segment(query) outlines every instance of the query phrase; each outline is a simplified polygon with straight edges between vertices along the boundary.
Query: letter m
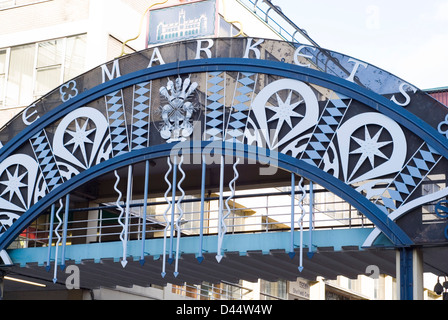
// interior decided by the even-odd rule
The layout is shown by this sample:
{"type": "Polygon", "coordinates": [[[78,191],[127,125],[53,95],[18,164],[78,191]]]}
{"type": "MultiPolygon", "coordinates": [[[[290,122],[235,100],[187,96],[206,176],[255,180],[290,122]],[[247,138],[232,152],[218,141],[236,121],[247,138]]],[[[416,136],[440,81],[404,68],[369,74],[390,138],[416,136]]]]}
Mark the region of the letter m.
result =
{"type": "Polygon", "coordinates": [[[115,60],[113,61],[112,70],[109,70],[109,69],[106,64],[105,64],[101,66],[102,72],[102,83],[104,83],[109,80],[120,77],[121,75],[120,71],[119,60],[115,60]],[[107,76],[107,80],[106,78],[107,76]]]}

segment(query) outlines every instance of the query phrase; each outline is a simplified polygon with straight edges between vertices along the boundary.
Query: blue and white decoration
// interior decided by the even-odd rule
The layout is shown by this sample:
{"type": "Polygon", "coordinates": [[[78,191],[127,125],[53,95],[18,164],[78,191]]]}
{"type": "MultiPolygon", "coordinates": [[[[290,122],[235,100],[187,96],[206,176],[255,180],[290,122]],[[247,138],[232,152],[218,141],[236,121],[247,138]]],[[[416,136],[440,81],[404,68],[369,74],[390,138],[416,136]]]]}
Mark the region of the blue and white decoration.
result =
{"type": "MultiPolygon", "coordinates": [[[[126,78],[123,87],[118,89],[120,77],[98,85],[99,91],[91,96],[77,91],[69,96],[63,91],[61,107],[45,119],[41,118],[30,125],[32,133],[22,144],[4,146],[0,151],[0,238],[14,228],[15,222],[48,195],[61,194],[66,182],[99,166],[104,166],[117,158],[144,152],[152,148],[199,139],[201,144],[217,141],[257,147],[283,157],[286,169],[302,167],[304,173],[324,173],[329,187],[349,192],[354,202],[371,204],[374,210],[380,210],[385,225],[394,225],[398,218],[425,203],[442,199],[448,195],[448,188],[433,194],[416,196],[416,191],[423,181],[431,174],[446,155],[444,148],[431,143],[446,138],[447,119],[441,117],[438,131],[420,120],[413,122],[420,124],[425,135],[420,136],[409,131],[408,118],[417,117],[404,110],[405,115],[390,116],[386,111],[395,110],[390,101],[379,95],[378,99],[390,108],[374,110],[351,91],[355,85],[349,80],[326,76],[322,71],[266,60],[259,66],[255,63],[247,68],[240,62],[259,59],[248,59],[250,50],[258,57],[260,49],[251,41],[243,59],[230,58],[211,62],[204,68],[197,59],[186,63],[187,73],[176,63],[157,66],[164,76],[153,75],[151,68],[134,71],[142,76],[133,75],[126,78]],[[329,89],[313,82],[315,73],[333,85],[329,89]],[[291,72],[283,70],[286,75],[271,74],[286,66],[294,67],[297,77],[291,72]],[[193,134],[196,127],[202,131],[198,139],[193,134]]],[[[175,277],[179,276],[181,256],[180,248],[184,213],[181,206],[185,196],[183,183],[187,177],[183,155],[179,157],[167,157],[168,170],[164,176],[167,187],[164,197],[168,205],[164,216],[164,246],[161,275],[166,277],[166,262],[175,264],[175,277]]],[[[133,159],[126,164],[128,176],[120,176],[118,169],[114,167],[116,203],[122,228],[121,239],[123,246],[122,266],[126,268],[129,223],[133,183],[133,159]],[[120,190],[121,179],[127,180],[126,190],[120,190]]],[[[222,155],[221,160],[219,224],[216,258],[219,263],[225,256],[226,219],[229,215],[229,203],[235,195],[244,160],[237,157],[231,168],[233,177],[228,186],[232,194],[227,199],[223,198],[225,167],[222,155]]],[[[69,200],[64,203],[58,197],[50,204],[59,223],[54,235],[61,241],[60,229],[66,230],[66,224],[62,225],[61,210],[68,210],[69,200]]],[[[292,228],[300,228],[303,236],[304,207],[300,201],[299,219],[293,219],[292,228]]],[[[378,227],[365,242],[372,247],[382,230],[378,227]]],[[[299,189],[304,196],[306,182],[314,180],[309,177],[300,177],[299,189]]],[[[146,198],[150,177],[150,170],[147,162],[145,177],[146,198]]],[[[300,260],[305,244],[301,237],[300,244],[300,260]]],[[[296,51],[296,58],[305,56],[296,51]]],[[[304,267],[301,259],[299,270],[304,267]]],[[[142,247],[142,262],[145,251],[142,247]]],[[[155,56],[153,52],[150,64],[155,56]]]]}

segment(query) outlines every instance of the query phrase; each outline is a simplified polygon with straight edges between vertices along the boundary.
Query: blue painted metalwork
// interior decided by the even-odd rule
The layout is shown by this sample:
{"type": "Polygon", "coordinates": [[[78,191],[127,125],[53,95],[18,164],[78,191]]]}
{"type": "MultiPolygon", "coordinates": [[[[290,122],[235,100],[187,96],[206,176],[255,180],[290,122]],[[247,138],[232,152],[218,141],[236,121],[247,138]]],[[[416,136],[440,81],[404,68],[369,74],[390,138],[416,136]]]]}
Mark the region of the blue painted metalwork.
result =
{"type": "MultiPolygon", "coordinates": [[[[442,219],[448,219],[448,210],[447,203],[448,205],[448,200],[440,200],[435,206],[435,212],[438,217],[442,219]]],[[[445,228],[444,233],[445,238],[448,240],[448,224],[445,228]]]]}
{"type": "Polygon", "coordinates": [[[49,272],[51,269],[51,256],[53,237],[54,220],[55,212],[55,204],[53,204],[51,208],[50,220],[49,235],[48,244],[49,242],[48,249],[47,265],[46,268],[47,272],[49,272]]]}
{"type": "Polygon", "coordinates": [[[203,247],[204,225],[204,218],[205,200],[206,168],[206,160],[204,154],[202,157],[202,161],[201,182],[201,198],[200,219],[200,225],[199,246],[198,255],[197,259],[200,264],[203,260],[203,247]]]}
{"type": "Polygon", "coordinates": [[[309,249],[307,254],[310,259],[314,256],[313,239],[314,219],[314,185],[313,181],[310,181],[309,188],[309,242],[308,247],[309,249]]]}
{"type": "Polygon", "coordinates": [[[67,238],[68,221],[69,217],[70,194],[69,193],[65,195],[65,210],[63,228],[62,246],[61,257],[61,270],[64,271],[66,266],[65,261],[66,256],[67,238]]]}
{"type": "Polygon", "coordinates": [[[400,300],[413,300],[413,250],[415,249],[409,248],[399,248],[400,260],[400,300]]]}
{"type": "Polygon", "coordinates": [[[242,142],[243,137],[246,126],[247,119],[256,85],[258,74],[241,72],[238,76],[237,85],[235,89],[235,95],[226,129],[224,140],[229,142],[236,141],[242,142]]]}
{"type": "MultiPolygon", "coordinates": [[[[222,142],[223,149],[215,149],[216,154],[223,153],[227,150],[234,150],[234,156],[257,160],[261,155],[278,159],[278,167],[304,177],[317,183],[349,203],[361,212],[373,223],[397,246],[408,246],[413,244],[412,240],[407,236],[405,232],[380,209],[351,187],[333,176],[303,161],[283,154],[268,150],[262,150],[257,147],[238,144],[238,149],[233,144],[222,142]]],[[[23,230],[56,201],[81,186],[85,183],[102,175],[130,164],[160,157],[168,157],[174,144],[165,144],[137,150],[113,158],[82,172],[65,183],[63,188],[56,188],[28,210],[26,214],[22,215],[12,227],[7,230],[0,240],[0,249],[6,248],[16,237],[18,232],[23,230]]],[[[197,143],[191,142],[190,153],[200,153],[210,142],[201,142],[201,148],[197,148],[197,143]]]]}
{"type": "Polygon", "coordinates": [[[144,193],[144,199],[143,216],[143,220],[144,222],[142,226],[142,244],[140,262],[142,266],[144,265],[145,247],[146,234],[147,214],[148,200],[149,178],[149,173],[150,165],[149,160],[146,160],[145,165],[145,172],[144,193]]]}
{"type": "Polygon", "coordinates": [[[44,177],[48,192],[55,188],[61,185],[64,181],[61,175],[52,149],[46,133],[44,129],[29,140],[33,149],[34,154],[39,164],[40,169],[44,177]]]}
{"type": "Polygon", "coordinates": [[[385,208],[389,208],[394,210],[399,208],[407,199],[420,185],[424,179],[432,170],[442,158],[439,153],[434,150],[424,142],[417,151],[403,168],[394,180],[389,185],[383,193],[382,198],[385,208]],[[415,182],[414,178],[417,179],[418,183],[415,182]]]}
{"type": "Polygon", "coordinates": [[[222,140],[224,133],[224,114],[225,104],[220,102],[225,97],[225,77],[225,73],[221,72],[210,72],[209,74],[212,78],[208,80],[207,85],[207,91],[206,108],[205,121],[204,140],[222,140]]]}
{"type": "MultiPolygon", "coordinates": [[[[122,88],[154,79],[185,73],[223,71],[234,71],[270,74],[305,81],[337,91],[370,107],[391,118],[419,136],[436,152],[442,156],[448,158],[448,146],[446,142],[446,138],[428,124],[406,110],[386,98],[346,80],[308,68],[272,61],[231,58],[214,58],[216,59],[183,61],[144,69],[109,81],[90,90],[86,91],[63,103],[58,107],[42,116],[10,141],[0,151],[0,161],[6,159],[16,148],[37,135],[46,127],[68,113],[97,99],[109,95],[110,110],[114,112],[113,106],[119,104],[114,94],[122,88]]],[[[409,245],[413,243],[405,233],[373,204],[342,182],[316,168],[312,168],[300,160],[291,158],[285,155],[277,154],[282,161],[281,167],[306,177],[320,184],[355,206],[383,231],[396,245],[409,245]]],[[[124,163],[130,163],[131,159],[141,159],[145,160],[149,157],[155,157],[162,154],[166,156],[169,152],[166,146],[157,146],[127,153],[122,152],[120,141],[116,141],[114,147],[116,151],[123,154],[84,172],[65,183],[63,188],[55,188],[50,194],[35,205],[24,215],[19,220],[17,225],[7,231],[0,241],[0,249],[11,242],[18,232],[28,225],[37,215],[59,198],[55,195],[63,196],[100,172],[104,173],[119,167],[124,163]]]]}
{"type": "Polygon", "coordinates": [[[329,100],[327,105],[319,122],[316,126],[308,144],[305,150],[301,155],[300,158],[319,167],[322,163],[323,157],[318,151],[327,151],[330,144],[336,134],[336,132],[346,113],[352,101],[347,104],[344,103],[341,98],[334,98],[329,100]],[[310,141],[313,137],[318,141],[310,141]]]}
{"type": "Polygon", "coordinates": [[[292,260],[295,257],[294,246],[294,227],[295,223],[294,219],[295,211],[295,174],[291,172],[291,229],[290,234],[291,232],[290,244],[290,248],[289,255],[292,260]]]}
{"type": "MultiPolygon", "coordinates": [[[[274,233],[244,234],[228,234],[226,240],[226,248],[232,252],[239,252],[244,255],[249,251],[256,251],[269,252],[269,250],[289,250],[289,234],[285,232],[276,232],[274,233]]],[[[343,250],[343,247],[349,245],[361,246],[364,240],[372,230],[371,228],[356,228],[344,230],[315,230],[315,245],[319,247],[326,247],[333,246],[335,252],[343,250]]],[[[111,258],[117,262],[121,259],[122,250],[121,242],[112,242],[96,243],[73,245],[67,247],[67,254],[75,263],[80,263],[84,260],[90,260],[99,262],[105,257],[111,258]]],[[[8,251],[13,263],[24,267],[28,263],[36,263],[39,265],[44,265],[46,258],[46,247],[35,247],[37,248],[13,249],[8,251]]],[[[179,249],[185,254],[197,254],[197,248],[198,236],[184,237],[179,249]]],[[[147,246],[151,245],[152,250],[151,255],[156,259],[162,258],[163,250],[163,238],[156,239],[146,239],[147,246]]],[[[204,238],[204,244],[203,249],[210,253],[215,253],[217,246],[218,237],[212,235],[204,238]]],[[[129,241],[129,256],[137,258],[140,256],[140,240],[129,241]]],[[[304,231],[304,236],[307,236],[308,231],[304,231]]],[[[299,237],[299,232],[296,232],[295,236],[299,237]]]]}
{"type": "Polygon", "coordinates": [[[88,103],[125,87],[146,81],[176,75],[180,73],[192,73],[218,70],[227,71],[239,71],[270,74],[307,82],[322,86],[340,93],[358,101],[389,117],[413,132],[424,140],[436,151],[448,159],[448,147],[446,143],[446,137],[437,132],[437,130],[410,112],[384,97],[349,81],[309,68],[272,61],[237,58],[213,58],[206,60],[191,60],[157,66],[145,69],[113,79],[90,90],[84,92],[64,103],[41,117],[6,144],[0,151],[0,162],[12,153],[15,147],[22,145],[26,140],[31,138],[44,128],[68,113],[88,103]]]}

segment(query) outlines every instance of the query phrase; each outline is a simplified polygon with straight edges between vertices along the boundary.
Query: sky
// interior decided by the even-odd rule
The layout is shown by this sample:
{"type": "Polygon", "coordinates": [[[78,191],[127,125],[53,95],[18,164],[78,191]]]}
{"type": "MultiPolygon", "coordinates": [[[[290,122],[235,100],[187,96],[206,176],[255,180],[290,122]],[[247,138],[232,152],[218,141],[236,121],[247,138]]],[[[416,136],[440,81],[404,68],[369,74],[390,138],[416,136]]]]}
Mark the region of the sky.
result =
{"type": "Polygon", "coordinates": [[[274,4],[280,6],[283,12],[299,27],[306,30],[313,40],[318,43],[321,47],[345,54],[369,63],[387,71],[421,89],[425,89],[448,86],[448,0],[271,0],[274,4]]]}

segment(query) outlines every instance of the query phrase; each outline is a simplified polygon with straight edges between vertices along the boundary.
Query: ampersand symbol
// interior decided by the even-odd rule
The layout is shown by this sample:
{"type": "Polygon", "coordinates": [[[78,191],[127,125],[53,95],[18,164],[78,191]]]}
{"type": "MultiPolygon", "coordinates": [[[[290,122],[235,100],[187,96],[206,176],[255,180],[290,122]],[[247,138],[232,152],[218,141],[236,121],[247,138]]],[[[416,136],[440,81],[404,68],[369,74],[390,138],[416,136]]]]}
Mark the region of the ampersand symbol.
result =
{"type": "Polygon", "coordinates": [[[441,201],[440,201],[436,204],[435,209],[436,213],[439,218],[446,219],[448,218],[448,200],[443,200],[441,201]]]}
{"type": "MultiPolygon", "coordinates": [[[[436,215],[440,218],[444,219],[448,219],[448,200],[441,200],[435,205],[435,209],[436,215]]],[[[447,226],[444,231],[445,238],[448,239],[448,226],[447,226]]]]}
{"type": "Polygon", "coordinates": [[[444,135],[448,138],[448,114],[445,118],[445,120],[441,122],[438,126],[438,132],[444,135]]]}
{"type": "Polygon", "coordinates": [[[78,92],[76,81],[73,80],[65,84],[60,87],[61,99],[64,102],[66,102],[71,99],[77,96],[79,92],[78,92]]]}

